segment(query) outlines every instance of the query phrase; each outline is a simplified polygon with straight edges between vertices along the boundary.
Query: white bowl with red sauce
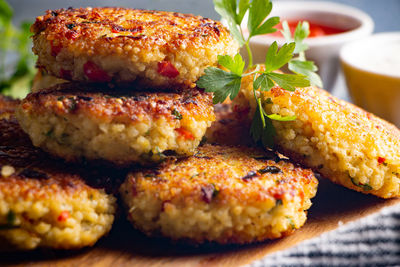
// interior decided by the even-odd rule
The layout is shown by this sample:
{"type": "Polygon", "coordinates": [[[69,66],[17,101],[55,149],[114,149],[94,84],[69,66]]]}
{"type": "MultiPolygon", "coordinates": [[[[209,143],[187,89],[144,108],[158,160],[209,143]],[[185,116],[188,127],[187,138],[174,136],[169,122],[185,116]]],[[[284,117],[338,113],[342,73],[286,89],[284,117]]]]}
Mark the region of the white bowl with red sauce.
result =
{"type": "MultiPolygon", "coordinates": [[[[271,16],[279,16],[281,21],[286,20],[289,22],[289,26],[295,27],[298,21],[308,21],[310,24],[310,36],[304,41],[308,44],[309,48],[306,52],[306,56],[308,60],[313,60],[319,68],[319,73],[323,81],[325,90],[331,91],[337,78],[339,67],[339,52],[341,47],[345,44],[352,41],[360,39],[369,35],[373,32],[374,24],[370,16],[360,10],[346,5],[329,2],[320,2],[288,1],[278,2],[274,1],[271,16]]],[[[280,32],[252,37],[250,44],[252,50],[254,63],[264,63],[267,49],[272,42],[276,41],[280,46],[286,42],[280,32]]],[[[241,54],[247,59],[247,53],[245,48],[241,48],[241,54]]],[[[246,25],[242,25],[246,32],[246,25]]]]}

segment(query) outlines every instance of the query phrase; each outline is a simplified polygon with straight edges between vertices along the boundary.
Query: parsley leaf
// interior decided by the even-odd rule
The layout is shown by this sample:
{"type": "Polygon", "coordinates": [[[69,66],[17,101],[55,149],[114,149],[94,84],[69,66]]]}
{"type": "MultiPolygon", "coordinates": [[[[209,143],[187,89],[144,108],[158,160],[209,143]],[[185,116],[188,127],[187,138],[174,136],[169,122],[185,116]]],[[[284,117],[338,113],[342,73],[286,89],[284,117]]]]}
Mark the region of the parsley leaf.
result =
{"type": "Polygon", "coordinates": [[[263,73],[260,75],[259,75],[253,83],[253,89],[255,90],[268,91],[274,86],[274,82],[269,78],[267,74],[263,73]]]}
{"type": "Polygon", "coordinates": [[[271,120],[280,121],[294,121],[297,116],[283,116],[279,114],[267,114],[263,107],[264,104],[272,104],[272,99],[258,96],[257,91],[268,91],[276,85],[288,91],[293,91],[298,87],[308,86],[312,83],[317,85],[322,84],[319,77],[315,72],[318,70],[312,61],[306,61],[304,52],[308,47],[303,41],[309,36],[309,24],[305,22],[298,24],[294,33],[293,38],[287,22],[283,22],[283,34],[288,43],[279,48],[276,42],[272,43],[266,54],[265,61],[265,68],[262,72],[258,66],[254,67],[252,63],[252,54],[249,43],[250,39],[257,35],[272,33],[277,30],[273,27],[280,22],[279,17],[268,17],[272,9],[272,4],[270,0],[213,0],[215,9],[226,21],[232,36],[239,42],[240,46],[245,45],[248,53],[248,62],[245,74],[245,63],[239,53],[233,57],[226,55],[218,55],[218,64],[224,68],[207,67],[204,74],[197,82],[197,86],[204,89],[208,92],[214,92],[213,103],[220,103],[228,98],[233,99],[238,95],[243,77],[253,75],[253,92],[257,107],[251,125],[250,134],[256,143],[260,142],[265,146],[271,147],[276,133],[271,120]],[[244,36],[241,24],[246,13],[248,13],[247,27],[249,36],[244,36]],[[287,74],[277,73],[275,72],[286,65],[295,74],[287,74]]]}
{"type": "Polygon", "coordinates": [[[239,3],[239,11],[237,15],[237,19],[236,22],[240,25],[243,19],[245,14],[249,8],[250,6],[249,0],[240,0],[239,3]]]}
{"type": "Polygon", "coordinates": [[[287,21],[284,21],[282,24],[283,30],[281,31],[285,38],[287,42],[295,41],[295,48],[293,52],[294,54],[298,54],[298,57],[291,59],[288,64],[288,69],[295,73],[303,75],[307,77],[311,84],[319,87],[323,86],[322,80],[316,72],[318,69],[313,61],[307,61],[305,56],[305,52],[308,48],[308,45],[303,42],[308,36],[310,32],[309,29],[309,24],[307,21],[299,22],[292,37],[287,21]]]}
{"type": "Polygon", "coordinates": [[[294,41],[296,44],[296,48],[294,52],[294,53],[298,53],[296,54],[303,52],[308,49],[308,45],[304,43],[304,41],[308,36],[310,32],[309,29],[309,23],[306,21],[302,22],[299,22],[296,27],[294,34],[294,41]]]}
{"type": "Polygon", "coordinates": [[[247,10],[249,5],[248,1],[239,1],[245,3],[239,3],[239,13],[237,14],[237,0],[214,0],[214,6],[217,13],[221,15],[227,22],[230,32],[234,38],[238,41],[240,45],[244,45],[245,41],[241,32],[240,25],[243,19],[244,15],[247,10]]]}
{"type": "Polygon", "coordinates": [[[205,70],[205,75],[201,76],[197,82],[197,86],[200,88],[205,88],[207,92],[214,92],[213,103],[215,104],[224,102],[227,97],[230,96],[230,99],[234,99],[237,95],[240,89],[241,81],[241,76],[231,72],[227,72],[221,69],[213,67],[210,67],[205,70]]]}
{"type": "Polygon", "coordinates": [[[29,92],[35,71],[35,58],[31,51],[31,42],[30,38],[31,34],[29,29],[31,23],[23,22],[19,28],[14,27],[11,20],[13,15],[13,11],[6,1],[0,0],[0,34],[3,38],[0,38],[0,93],[16,98],[23,98],[29,92]],[[7,60],[5,59],[11,54],[16,54],[18,59],[15,65],[11,64],[6,64],[7,60]]]}
{"type": "Polygon", "coordinates": [[[291,60],[288,65],[289,69],[294,72],[302,75],[307,76],[310,83],[317,86],[322,87],[322,81],[318,74],[315,72],[319,69],[318,68],[314,63],[313,61],[311,61],[291,60]]]}
{"type": "Polygon", "coordinates": [[[305,87],[310,85],[310,83],[306,76],[297,74],[289,74],[271,73],[267,73],[266,75],[284,89],[290,91],[295,91],[295,87],[305,87]]]}
{"type": "Polygon", "coordinates": [[[220,56],[218,56],[218,63],[229,70],[233,73],[239,75],[239,76],[243,74],[245,63],[242,58],[240,54],[236,54],[234,58],[228,55],[220,56]]]}
{"type": "Polygon", "coordinates": [[[248,22],[249,38],[258,35],[276,32],[277,28],[272,28],[280,22],[279,17],[274,17],[270,18],[263,22],[270,13],[272,9],[272,3],[268,0],[253,0],[251,4],[250,3],[248,22]]]}
{"type": "Polygon", "coordinates": [[[7,24],[11,22],[11,19],[13,15],[13,11],[9,5],[8,5],[6,1],[2,0],[0,2],[0,21],[1,25],[3,25],[7,24]]]}
{"type": "Polygon", "coordinates": [[[293,52],[295,48],[295,43],[293,42],[288,44],[284,44],[278,52],[278,46],[276,41],[271,44],[271,45],[268,49],[265,61],[265,72],[269,72],[280,68],[289,62],[289,61],[293,56],[293,52]]]}

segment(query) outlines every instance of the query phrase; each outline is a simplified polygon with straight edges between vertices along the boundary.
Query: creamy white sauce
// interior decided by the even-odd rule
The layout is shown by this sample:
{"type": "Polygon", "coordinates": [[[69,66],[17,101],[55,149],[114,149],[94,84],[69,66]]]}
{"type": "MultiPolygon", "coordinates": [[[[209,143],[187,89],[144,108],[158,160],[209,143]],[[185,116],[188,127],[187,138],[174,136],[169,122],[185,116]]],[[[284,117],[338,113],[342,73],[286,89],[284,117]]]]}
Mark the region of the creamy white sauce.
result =
{"type": "Polygon", "coordinates": [[[360,48],[359,50],[355,49],[352,51],[353,55],[351,55],[351,63],[365,70],[393,76],[400,76],[400,38],[396,39],[398,40],[392,39],[372,40],[370,44],[365,44],[366,46],[360,48]]]}

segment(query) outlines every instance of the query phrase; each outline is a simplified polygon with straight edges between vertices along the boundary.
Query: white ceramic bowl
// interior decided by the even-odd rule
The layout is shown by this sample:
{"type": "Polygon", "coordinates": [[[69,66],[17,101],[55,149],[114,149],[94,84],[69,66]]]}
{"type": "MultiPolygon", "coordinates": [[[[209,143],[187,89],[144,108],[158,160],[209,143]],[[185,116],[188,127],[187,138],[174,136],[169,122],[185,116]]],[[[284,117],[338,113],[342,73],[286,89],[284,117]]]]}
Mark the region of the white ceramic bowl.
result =
{"type": "Polygon", "coordinates": [[[348,89],[354,103],[371,112],[395,124],[400,128],[400,32],[392,32],[388,33],[383,33],[375,34],[354,42],[345,45],[340,52],[340,60],[345,76],[348,89]]]}
{"type": "MultiPolygon", "coordinates": [[[[338,72],[339,66],[339,62],[338,58],[340,49],[344,44],[364,37],[369,35],[373,32],[374,24],[371,18],[365,13],[355,8],[348,6],[331,2],[297,1],[286,1],[280,2],[274,1],[271,16],[279,16],[282,20],[306,20],[323,25],[329,26],[346,30],[345,32],[337,34],[305,39],[310,48],[306,52],[307,59],[312,60],[316,63],[319,68],[319,73],[324,83],[324,88],[329,91],[333,88],[338,72]]],[[[251,38],[250,45],[252,50],[254,63],[264,63],[267,49],[272,42],[276,40],[281,45],[285,43],[285,39],[280,37],[264,35],[251,38]]],[[[243,47],[240,53],[247,59],[247,52],[243,47]]],[[[244,22],[248,20],[245,17],[244,22]]],[[[241,26],[246,28],[246,25],[241,26]]]]}

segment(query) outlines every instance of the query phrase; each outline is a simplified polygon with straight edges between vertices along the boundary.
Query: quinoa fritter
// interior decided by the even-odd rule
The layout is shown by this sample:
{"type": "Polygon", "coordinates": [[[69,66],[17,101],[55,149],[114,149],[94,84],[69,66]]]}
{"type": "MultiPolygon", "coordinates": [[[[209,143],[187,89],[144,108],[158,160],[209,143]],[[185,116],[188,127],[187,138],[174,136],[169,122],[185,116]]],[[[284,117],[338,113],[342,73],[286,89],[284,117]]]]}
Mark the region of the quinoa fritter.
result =
{"type": "Polygon", "coordinates": [[[198,89],[186,89],[179,92],[140,92],[121,87],[116,90],[100,84],[76,84],[71,83],[57,85],[48,90],[29,94],[22,102],[15,113],[24,131],[28,133],[34,145],[40,147],[54,155],[64,158],[70,161],[78,161],[83,157],[90,160],[101,159],[120,165],[127,165],[136,162],[146,164],[159,161],[164,157],[163,152],[180,155],[191,155],[199,144],[206,130],[215,119],[213,110],[211,94],[198,89]]]}
{"type": "Polygon", "coordinates": [[[15,108],[19,105],[20,101],[19,100],[15,100],[11,98],[0,94],[0,120],[3,119],[8,119],[14,112],[15,108]]]}
{"type": "Polygon", "coordinates": [[[28,136],[24,136],[14,118],[0,120],[0,250],[6,250],[21,249],[25,250],[40,247],[44,247],[60,249],[74,249],[92,245],[101,237],[109,231],[113,222],[116,206],[114,197],[99,189],[89,186],[76,170],[50,158],[40,150],[31,146],[28,136]],[[22,136],[24,143],[20,140],[22,136]]]}
{"type": "Polygon", "coordinates": [[[214,105],[214,110],[216,117],[216,119],[207,130],[205,136],[206,142],[211,144],[230,145],[251,145],[253,144],[249,134],[250,125],[250,121],[248,119],[248,109],[243,111],[237,110],[233,110],[231,103],[224,103],[220,104],[214,105]]]}
{"type": "MultiPolygon", "coordinates": [[[[272,121],[276,130],[275,143],[281,149],[282,153],[303,164],[308,167],[312,168],[331,180],[346,187],[360,192],[372,194],[383,198],[400,197],[400,131],[395,126],[356,106],[347,102],[340,100],[321,89],[313,87],[297,88],[295,92],[290,92],[276,86],[268,92],[263,92],[263,98],[271,98],[272,104],[264,103],[265,110],[269,113],[278,113],[284,116],[295,115],[297,119],[291,122],[272,121]]],[[[240,93],[234,101],[236,108],[251,108],[250,116],[251,118],[256,108],[252,90],[252,77],[248,76],[244,79],[240,93]]]]}
{"type": "Polygon", "coordinates": [[[33,39],[33,52],[38,55],[38,66],[46,69],[50,74],[68,80],[101,82],[120,81],[130,82],[138,80],[152,87],[156,86],[161,88],[172,85],[181,84],[193,84],[203,73],[203,69],[217,64],[217,56],[227,54],[234,56],[238,51],[239,46],[230,35],[228,30],[219,22],[198,16],[173,12],[156,11],[111,7],[89,8],[48,10],[46,14],[37,18],[31,29],[34,34],[33,39]]]}
{"type": "Polygon", "coordinates": [[[276,154],[252,148],[205,145],[199,148],[197,154],[189,158],[166,161],[156,169],[151,169],[130,173],[121,188],[120,192],[128,210],[128,217],[132,222],[134,226],[147,234],[159,234],[176,240],[181,239],[197,243],[209,241],[225,244],[234,243],[240,244],[260,241],[273,238],[279,238],[292,232],[303,225],[306,220],[306,211],[311,205],[310,199],[315,195],[318,182],[311,170],[296,167],[285,160],[279,160],[276,154]]]}

